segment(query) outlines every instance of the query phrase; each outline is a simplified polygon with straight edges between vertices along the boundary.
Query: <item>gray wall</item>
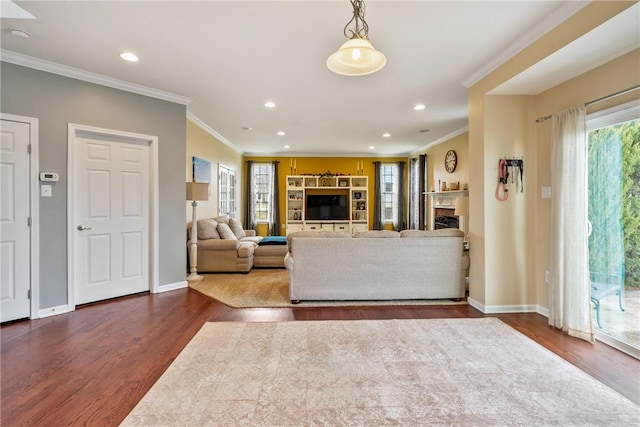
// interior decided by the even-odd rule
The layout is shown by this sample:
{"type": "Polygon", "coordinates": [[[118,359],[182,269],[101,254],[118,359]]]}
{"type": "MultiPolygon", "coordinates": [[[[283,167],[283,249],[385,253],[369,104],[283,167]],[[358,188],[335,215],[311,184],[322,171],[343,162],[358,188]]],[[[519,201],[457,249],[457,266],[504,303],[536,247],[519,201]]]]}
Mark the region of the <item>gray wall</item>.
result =
{"type": "Polygon", "coordinates": [[[39,118],[39,171],[59,172],[60,180],[53,186],[53,198],[40,198],[40,309],[67,304],[67,193],[67,124],[71,123],[159,136],[159,285],[181,282],[186,278],[185,206],[186,106],[102,86],[12,64],[1,62],[0,110],[4,113],[39,118]]]}

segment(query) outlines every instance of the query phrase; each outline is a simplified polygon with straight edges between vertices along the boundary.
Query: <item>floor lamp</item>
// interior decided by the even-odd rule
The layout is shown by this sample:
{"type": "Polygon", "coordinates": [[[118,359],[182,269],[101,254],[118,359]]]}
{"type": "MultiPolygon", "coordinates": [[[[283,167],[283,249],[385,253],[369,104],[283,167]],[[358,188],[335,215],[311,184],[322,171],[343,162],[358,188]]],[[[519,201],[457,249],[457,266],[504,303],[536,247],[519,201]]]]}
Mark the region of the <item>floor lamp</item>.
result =
{"type": "Polygon", "coordinates": [[[190,242],[189,254],[190,268],[190,273],[186,279],[190,281],[194,281],[202,279],[202,276],[197,275],[197,219],[196,210],[198,201],[204,201],[209,199],[209,183],[190,182],[186,182],[186,201],[192,200],[192,218],[190,242]]]}

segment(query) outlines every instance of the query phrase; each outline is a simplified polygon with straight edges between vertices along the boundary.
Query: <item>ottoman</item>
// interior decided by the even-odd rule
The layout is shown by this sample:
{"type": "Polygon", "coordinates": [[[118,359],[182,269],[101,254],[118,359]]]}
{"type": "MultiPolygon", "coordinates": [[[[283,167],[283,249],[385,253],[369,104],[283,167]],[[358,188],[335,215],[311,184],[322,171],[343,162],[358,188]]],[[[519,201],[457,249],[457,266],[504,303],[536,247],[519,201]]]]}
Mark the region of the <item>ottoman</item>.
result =
{"type": "Polygon", "coordinates": [[[267,236],[262,239],[254,250],[254,261],[253,266],[259,268],[263,267],[284,268],[284,258],[288,251],[286,236],[267,236]]]}

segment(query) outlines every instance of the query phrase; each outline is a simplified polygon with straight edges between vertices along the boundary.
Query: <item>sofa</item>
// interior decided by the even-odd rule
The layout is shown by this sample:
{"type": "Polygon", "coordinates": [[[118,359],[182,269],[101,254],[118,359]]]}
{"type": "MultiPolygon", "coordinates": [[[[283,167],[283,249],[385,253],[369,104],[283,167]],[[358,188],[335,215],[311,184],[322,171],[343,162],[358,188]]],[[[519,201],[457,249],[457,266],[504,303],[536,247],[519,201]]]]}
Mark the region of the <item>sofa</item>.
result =
{"type": "MultiPolygon", "coordinates": [[[[239,222],[233,218],[223,217],[202,219],[197,221],[197,269],[199,273],[230,272],[248,273],[253,267],[284,268],[284,257],[287,251],[286,245],[261,244],[265,238],[256,235],[255,230],[244,230],[239,222]]],[[[191,223],[187,228],[187,239],[191,237],[191,223]]],[[[192,241],[187,240],[188,249],[192,241]]]]}
{"type": "Polygon", "coordinates": [[[430,231],[417,230],[393,231],[372,231],[357,233],[353,236],[345,233],[304,231],[290,234],[285,266],[289,270],[290,281],[289,286],[290,298],[293,303],[308,300],[397,300],[420,299],[460,299],[465,297],[465,275],[462,261],[464,233],[456,228],[430,231]]]}

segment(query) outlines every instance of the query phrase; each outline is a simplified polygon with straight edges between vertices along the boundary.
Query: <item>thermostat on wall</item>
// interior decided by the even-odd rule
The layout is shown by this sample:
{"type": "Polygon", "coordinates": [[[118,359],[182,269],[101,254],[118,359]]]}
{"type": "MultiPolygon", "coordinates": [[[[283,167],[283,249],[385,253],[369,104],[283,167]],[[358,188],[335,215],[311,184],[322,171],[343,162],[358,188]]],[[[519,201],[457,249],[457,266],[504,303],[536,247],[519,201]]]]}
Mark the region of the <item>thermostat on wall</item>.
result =
{"type": "Polygon", "coordinates": [[[40,181],[51,182],[56,182],[60,179],[58,173],[48,172],[41,172],[39,176],[40,180],[40,181]]]}

